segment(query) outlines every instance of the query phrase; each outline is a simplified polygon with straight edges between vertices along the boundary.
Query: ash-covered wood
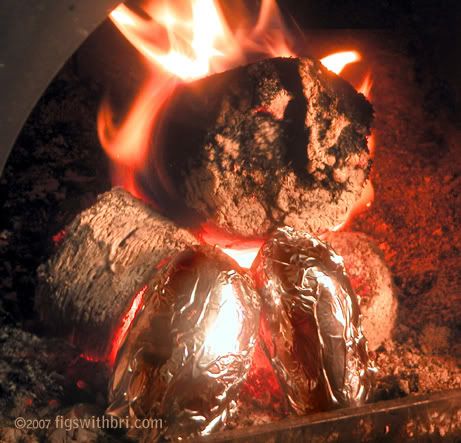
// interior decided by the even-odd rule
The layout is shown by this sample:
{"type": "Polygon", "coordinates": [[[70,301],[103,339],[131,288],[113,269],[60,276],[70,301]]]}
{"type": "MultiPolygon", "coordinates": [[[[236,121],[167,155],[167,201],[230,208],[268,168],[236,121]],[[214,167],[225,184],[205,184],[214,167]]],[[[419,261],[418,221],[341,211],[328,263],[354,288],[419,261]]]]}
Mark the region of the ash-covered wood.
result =
{"type": "Polygon", "coordinates": [[[197,243],[193,236],[155,213],[122,189],[116,188],[101,195],[97,203],[80,214],[66,229],[64,240],[50,260],[38,269],[39,283],[36,300],[36,307],[44,323],[67,335],[90,356],[105,357],[110,349],[112,337],[133,297],[147,278],[152,275],[160,262],[185,247],[197,243]]]}
{"type": "Polygon", "coordinates": [[[209,222],[229,233],[247,237],[264,236],[277,226],[286,225],[316,233],[333,227],[343,222],[361,193],[369,171],[370,162],[366,138],[369,133],[373,110],[369,103],[346,82],[322,66],[319,62],[309,58],[276,58],[265,60],[180,86],[169,101],[152,145],[151,160],[139,178],[146,195],[162,203],[158,175],[158,164],[166,170],[171,182],[168,191],[175,187],[178,200],[182,200],[198,214],[200,220],[209,222]]]}
{"type": "Polygon", "coordinates": [[[360,298],[360,307],[362,318],[361,324],[370,349],[375,350],[385,341],[392,339],[397,315],[397,300],[390,270],[384,260],[383,254],[371,238],[363,233],[355,232],[332,232],[325,235],[325,239],[344,260],[345,268],[355,292],[360,298]]]}

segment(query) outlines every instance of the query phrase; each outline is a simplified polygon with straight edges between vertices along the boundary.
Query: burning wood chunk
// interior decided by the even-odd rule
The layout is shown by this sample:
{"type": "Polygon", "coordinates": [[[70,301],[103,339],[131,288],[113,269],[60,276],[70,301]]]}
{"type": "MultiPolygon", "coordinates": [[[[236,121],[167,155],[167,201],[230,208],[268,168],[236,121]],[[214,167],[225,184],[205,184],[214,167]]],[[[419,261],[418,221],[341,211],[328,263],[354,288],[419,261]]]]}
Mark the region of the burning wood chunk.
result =
{"type": "Polygon", "coordinates": [[[167,440],[175,440],[206,434],[217,429],[224,423],[236,397],[238,389],[250,369],[257,335],[259,318],[259,300],[250,278],[242,272],[236,263],[226,255],[209,247],[187,250],[176,257],[149,287],[143,312],[139,314],[117,358],[110,389],[111,404],[108,413],[122,417],[131,415],[131,419],[161,418],[164,422],[163,429],[146,430],[153,441],[162,436],[167,440]]]}
{"type": "Polygon", "coordinates": [[[272,333],[271,338],[265,343],[278,377],[292,407],[300,415],[311,409],[362,404],[370,394],[374,369],[368,356],[366,340],[361,331],[358,302],[346,276],[341,258],[323,243],[304,232],[297,232],[290,228],[280,228],[263,246],[252,268],[263,302],[263,315],[272,333]]]}
{"type": "Polygon", "coordinates": [[[359,296],[362,328],[367,338],[370,349],[375,350],[385,341],[392,338],[397,314],[397,301],[390,271],[384,260],[382,253],[372,239],[363,233],[353,232],[331,232],[324,236],[325,241],[343,258],[345,267],[355,293],[359,296]]]}
{"type": "Polygon", "coordinates": [[[326,69],[318,61],[308,58],[273,58],[179,86],[169,100],[156,130],[150,159],[138,179],[145,193],[155,201],[162,203],[162,186],[170,193],[175,189],[178,202],[183,202],[204,220],[231,234],[247,237],[263,237],[281,224],[312,232],[320,232],[334,227],[345,221],[349,212],[361,194],[369,172],[370,160],[366,137],[370,131],[372,109],[369,103],[346,82],[326,69]],[[170,184],[165,186],[165,175],[170,177],[170,184]],[[158,174],[159,163],[163,172],[158,174]]]}
{"type": "Polygon", "coordinates": [[[147,278],[154,273],[157,264],[187,246],[197,243],[193,236],[155,213],[140,201],[121,189],[116,188],[100,196],[98,202],[83,212],[67,227],[64,239],[53,256],[38,269],[39,285],[36,298],[36,307],[44,323],[53,327],[62,334],[69,335],[75,344],[81,347],[88,356],[94,358],[106,358],[111,351],[117,331],[133,297],[147,278]]]}

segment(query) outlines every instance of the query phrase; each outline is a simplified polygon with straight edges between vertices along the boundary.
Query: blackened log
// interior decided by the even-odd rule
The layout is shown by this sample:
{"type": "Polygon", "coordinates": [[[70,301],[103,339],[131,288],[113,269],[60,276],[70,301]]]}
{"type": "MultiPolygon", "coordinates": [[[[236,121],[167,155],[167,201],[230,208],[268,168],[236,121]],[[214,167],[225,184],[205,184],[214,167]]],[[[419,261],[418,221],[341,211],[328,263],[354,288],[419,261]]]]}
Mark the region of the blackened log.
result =
{"type": "Polygon", "coordinates": [[[178,251],[197,242],[193,236],[155,213],[145,205],[120,188],[116,188],[101,195],[97,203],[77,216],[66,229],[64,240],[55,253],[38,271],[39,283],[36,299],[36,307],[45,326],[60,334],[68,336],[90,357],[106,358],[111,349],[111,340],[133,298],[144,282],[156,272],[156,266],[178,251]]]}
{"type": "Polygon", "coordinates": [[[346,270],[354,290],[359,297],[363,331],[368,340],[369,349],[376,350],[384,341],[392,339],[396,320],[398,304],[391,273],[380,250],[373,239],[362,233],[356,232],[332,232],[325,235],[325,239],[338,254],[342,256],[346,270]]]}
{"type": "Polygon", "coordinates": [[[343,222],[361,194],[369,172],[370,160],[366,137],[370,131],[372,108],[363,95],[356,92],[354,88],[315,60],[308,58],[273,58],[179,86],[163,111],[153,139],[150,159],[138,179],[146,195],[165,206],[165,189],[176,197],[174,211],[184,201],[201,222],[208,222],[231,234],[247,237],[263,237],[278,226],[286,225],[316,233],[332,228],[343,222]],[[166,174],[159,173],[159,163],[166,174]],[[171,180],[165,185],[165,174],[171,180]]]}

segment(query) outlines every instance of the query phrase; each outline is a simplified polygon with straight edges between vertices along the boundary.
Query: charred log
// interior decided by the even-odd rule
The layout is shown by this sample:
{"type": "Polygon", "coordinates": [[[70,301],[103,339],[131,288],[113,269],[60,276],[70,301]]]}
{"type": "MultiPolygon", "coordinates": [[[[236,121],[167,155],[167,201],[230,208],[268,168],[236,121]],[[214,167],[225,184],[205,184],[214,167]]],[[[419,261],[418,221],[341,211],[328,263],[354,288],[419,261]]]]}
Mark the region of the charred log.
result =
{"type": "Polygon", "coordinates": [[[183,248],[197,243],[193,236],[153,212],[140,201],[121,189],[116,188],[100,196],[96,204],[80,214],[67,228],[64,240],[49,261],[38,269],[39,283],[36,300],[36,307],[44,323],[67,335],[91,357],[106,357],[110,350],[112,338],[133,297],[146,279],[154,274],[159,263],[183,248]]]}
{"type": "Polygon", "coordinates": [[[277,226],[287,225],[317,233],[341,224],[361,194],[369,172],[370,161],[366,138],[370,130],[372,111],[370,104],[346,82],[310,58],[277,58],[266,60],[179,86],[164,111],[153,142],[151,158],[138,178],[146,195],[164,206],[170,205],[170,213],[178,218],[178,207],[184,202],[201,223],[206,221],[231,234],[249,237],[266,235],[277,226]]]}

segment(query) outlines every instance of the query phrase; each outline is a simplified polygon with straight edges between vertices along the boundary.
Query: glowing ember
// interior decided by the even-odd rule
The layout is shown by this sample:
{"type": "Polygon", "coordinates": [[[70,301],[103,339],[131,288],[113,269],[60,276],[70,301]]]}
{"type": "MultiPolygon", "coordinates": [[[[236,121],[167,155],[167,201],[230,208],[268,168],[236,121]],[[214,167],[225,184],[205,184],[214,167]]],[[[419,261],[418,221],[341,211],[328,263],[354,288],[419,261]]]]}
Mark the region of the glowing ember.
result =
{"type": "Polygon", "coordinates": [[[63,229],[62,230],[58,232],[54,235],[52,236],[52,240],[55,246],[58,246],[64,239],[66,235],[66,231],[67,230],[63,229]]]}
{"type": "Polygon", "coordinates": [[[143,307],[143,296],[147,289],[147,285],[139,291],[133,299],[132,303],[122,320],[120,324],[119,328],[116,332],[113,339],[112,346],[108,359],[109,363],[114,364],[117,353],[125,338],[133,321],[138,313],[143,307]]]}
{"type": "Polygon", "coordinates": [[[86,353],[82,353],[78,356],[81,358],[89,362],[91,362],[96,363],[101,361],[101,358],[91,355],[90,355],[86,353]]]}

